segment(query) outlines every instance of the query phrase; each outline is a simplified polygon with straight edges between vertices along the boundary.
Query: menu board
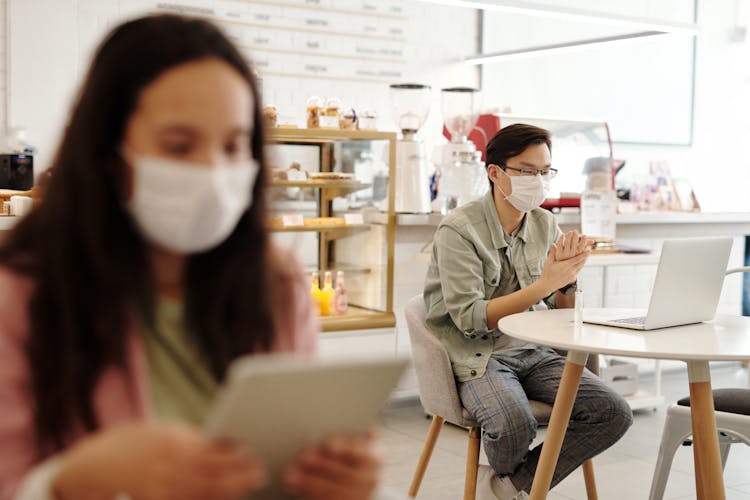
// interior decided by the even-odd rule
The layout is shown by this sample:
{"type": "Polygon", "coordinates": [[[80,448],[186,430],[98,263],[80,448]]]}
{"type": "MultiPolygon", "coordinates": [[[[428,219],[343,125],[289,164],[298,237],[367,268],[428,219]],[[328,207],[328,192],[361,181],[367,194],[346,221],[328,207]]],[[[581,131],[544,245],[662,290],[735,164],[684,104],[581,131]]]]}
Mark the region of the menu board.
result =
{"type": "Polygon", "coordinates": [[[284,1],[242,0],[204,1],[199,4],[185,2],[157,2],[156,9],[161,12],[171,12],[208,18],[222,26],[238,47],[252,57],[255,66],[262,75],[349,81],[391,82],[402,78],[406,65],[405,51],[408,20],[402,2],[391,0],[290,0],[284,1]]]}

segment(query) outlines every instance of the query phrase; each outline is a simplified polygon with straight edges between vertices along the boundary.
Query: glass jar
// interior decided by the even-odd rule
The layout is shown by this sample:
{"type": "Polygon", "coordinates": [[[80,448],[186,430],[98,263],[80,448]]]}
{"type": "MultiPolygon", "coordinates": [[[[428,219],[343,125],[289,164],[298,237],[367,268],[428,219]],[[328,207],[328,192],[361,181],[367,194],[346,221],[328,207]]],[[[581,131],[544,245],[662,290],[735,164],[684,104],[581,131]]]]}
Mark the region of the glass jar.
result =
{"type": "Polygon", "coordinates": [[[376,124],[377,120],[377,114],[374,110],[370,109],[366,109],[361,112],[359,116],[359,128],[366,130],[376,130],[377,128],[376,124]]]}
{"type": "Polygon", "coordinates": [[[350,108],[340,113],[339,118],[339,127],[343,130],[357,130],[357,115],[354,109],[350,108]]]}
{"type": "Polygon", "coordinates": [[[306,106],[306,122],[307,128],[320,128],[320,117],[322,112],[323,106],[323,99],[317,96],[313,96],[307,99],[306,106]]]}
{"type": "Polygon", "coordinates": [[[339,129],[339,114],[341,107],[341,101],[337,98],[333,97],[328,99],[325,106],[322,111],[319,120],[319,124],[321,128],[328,128],[339,129]]]}
{"type": "Polygon", "coordinates": [[[453,151],[453,162],[445,165],[442,169],[439,186],[440,210],[443,215],[460,206],[481,197],[487,192],[489,185],[485,167],[481,160],[481,153],[474,151],[453,151]]]}

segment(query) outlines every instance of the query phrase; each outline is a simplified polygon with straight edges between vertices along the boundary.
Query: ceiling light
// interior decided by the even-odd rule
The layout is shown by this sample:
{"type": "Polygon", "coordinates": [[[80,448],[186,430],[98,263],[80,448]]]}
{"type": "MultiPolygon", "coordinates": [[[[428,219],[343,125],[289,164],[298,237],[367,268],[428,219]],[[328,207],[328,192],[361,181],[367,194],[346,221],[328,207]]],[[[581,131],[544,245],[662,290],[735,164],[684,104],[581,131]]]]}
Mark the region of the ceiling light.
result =
{"type": "Polygon", "coordinates": [[[667,33],[679,33],[691,35],[698,35],[699,29],[698,24],[690,23],[666,22],[661,20],[619,15],[596,11],[534,3],[520,0],[416,0],[423,2],[451,6],[470,8],[487,11],[491,11],[534,16],[612,26],[643,31],[657,31],[667,33]]]}
{"type": "Polygon", "coordinates": [[[464,63],[471,65],[479,65],[505,61],[583,51],[599,48],[625,45],[643,41],[644,39],[667,34],[659,31],[647,31],[607,37],[581,40],[569,42],[504,51],[485,54],[480,54],[465,59],[464,63]]]}

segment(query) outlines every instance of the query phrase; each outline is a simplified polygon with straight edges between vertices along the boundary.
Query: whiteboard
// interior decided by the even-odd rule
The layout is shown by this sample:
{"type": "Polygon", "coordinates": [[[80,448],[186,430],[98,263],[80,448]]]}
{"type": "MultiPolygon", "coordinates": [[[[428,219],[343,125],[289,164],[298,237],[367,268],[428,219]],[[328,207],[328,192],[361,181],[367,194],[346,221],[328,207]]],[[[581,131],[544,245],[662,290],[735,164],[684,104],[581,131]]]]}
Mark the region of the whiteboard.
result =
{"type": "MultiPolygon", "coordinates": [[[[500,62],[483,66],[483,87],[486,103],[502,109],[509,107],[515,115],[584,117],[608,122],[614,142],[626,143],[689,145],[693,142],[694,38],[686,35],[664,35],[644,39],[631,45],[605,47],[579,52],[500,62]]],[[[608,28],[527,17],[522,19],[498,13],[485,13],[483,20],[483,52],[488,53],[539,45],[542,40],[547,44],[621,34],[608,28]]],[[[678,4],[680,17],[693,19],[694,2],[682,2],[678,4]]]]}

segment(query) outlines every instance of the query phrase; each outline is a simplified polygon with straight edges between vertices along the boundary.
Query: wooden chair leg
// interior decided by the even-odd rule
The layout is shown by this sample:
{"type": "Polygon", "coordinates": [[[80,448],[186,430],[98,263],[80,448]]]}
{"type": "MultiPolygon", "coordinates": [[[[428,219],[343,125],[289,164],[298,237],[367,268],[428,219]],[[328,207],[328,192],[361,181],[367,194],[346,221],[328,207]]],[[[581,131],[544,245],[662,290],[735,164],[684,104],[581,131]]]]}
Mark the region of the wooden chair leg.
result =
{"type": "Polygon", "coordinates": [[[481,427],[469,427],[469,438],[467,458],[464,496],[464,500],[475,500],[476,494],[479,455],[481,442],[481,427]]]}
{"type": "Polygon", "coordinates": [[[433,451],[440,432],[445,421],[442,417],[435,415],[428,431],[423,449],[416,468],[408,493],[409,498],[415,498],[417,494],[433,451]]]}
{"type": "Polygon", "coordinates": [[[587,460],[582,465],[587,495],[587,500],[598,500],[598,496],[596,488],[594,469],[592,460],[587,460]]]}

